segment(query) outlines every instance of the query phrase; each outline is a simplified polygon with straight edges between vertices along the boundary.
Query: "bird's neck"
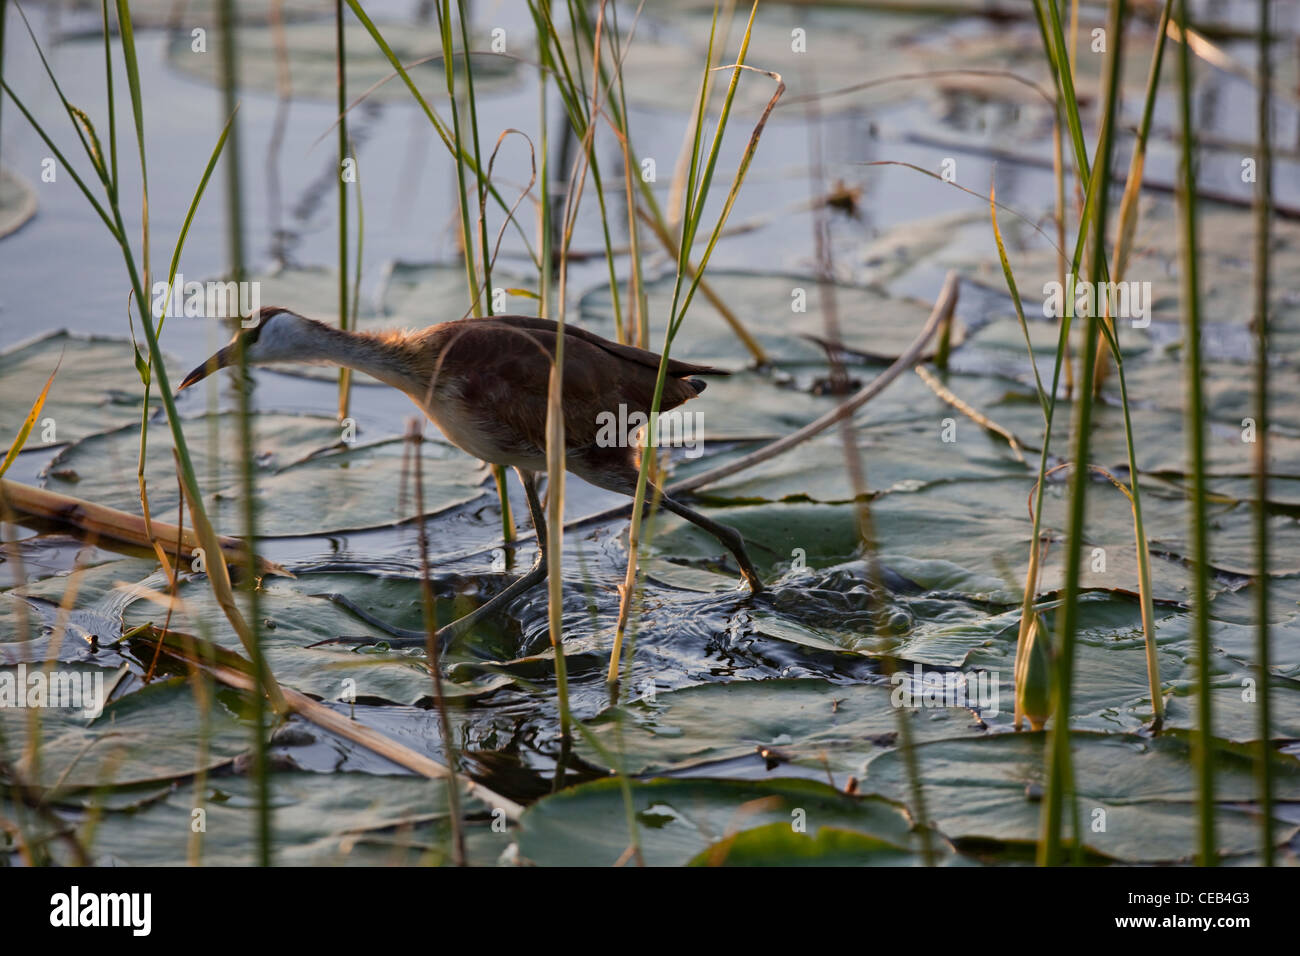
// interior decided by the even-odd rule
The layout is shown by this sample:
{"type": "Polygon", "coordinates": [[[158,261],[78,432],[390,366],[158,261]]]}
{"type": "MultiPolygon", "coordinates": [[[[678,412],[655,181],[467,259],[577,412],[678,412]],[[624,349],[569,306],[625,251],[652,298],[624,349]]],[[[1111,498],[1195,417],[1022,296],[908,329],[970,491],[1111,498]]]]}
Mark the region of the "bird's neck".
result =
{"type": "Polygon", "coordinates": [[[299,361],[330,363],[367,374],[389,385],[408,392],[419,388],[415,366],[404,333],[394,332],[376,334],[343,330],[322,324],[323,332],[314,337],[307,353],[299,357],[299,361]]]}

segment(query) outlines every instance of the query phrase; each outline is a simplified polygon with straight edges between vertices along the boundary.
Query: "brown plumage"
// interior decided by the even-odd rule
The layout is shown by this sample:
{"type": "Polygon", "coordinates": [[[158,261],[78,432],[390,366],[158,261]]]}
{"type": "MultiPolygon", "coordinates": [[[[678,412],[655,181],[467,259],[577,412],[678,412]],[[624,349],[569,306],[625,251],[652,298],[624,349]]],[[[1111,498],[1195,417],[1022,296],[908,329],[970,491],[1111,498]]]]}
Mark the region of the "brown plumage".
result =
{"type": "MultiPolygon", "coordinates": [[[[540,472],[545,470],[547,395],[558,335],[555,321],[531,317],[495,316],[446,323],[406,336],[402,341],[412,372],[408,392],[453,443],[484,460],[540,472]]],[[[618,416],[648,415],[652,405],[660,356],[650,351],[616,343],[566,323],[562,391],[568,469],[601,488],[628,493],[635,484],[638,461],[636,447],[600,445],[602,413],[618,416]]],[[[697,396],[706,385],[688,376],[728,374],[709,367],[670,360],[660,408],[666,412],[697,396]]]]}
{"type": "MultiPolygon", "coordinates": [[[[443,323],[420,330],[365,333],[340,330],[281,308],[262,308],[248,329],[182,380],[181,390],[237,360],[241,344],[250,365],[288,362],[331,363],[364,372],[406,393],[456,446],[486,462],[515,468],[525,489],[540,548],[538,566],[483,607],[439,631],[441,642],[466,629],[490,609],[541,580],[545,573],[545,523],[537,493],[537,475],[546,470],[546,427],[549,383],[559,334],[556,322],[536,317],[494,316],[443,323]]],[[[625,422],[637,415],[646,417],[652,406],[660,355],[611,341],[567,323],[564,330],[563,405],[567,470],[601,488],[632,495],[638,478],[638,447],[626,441],[610,442],[601,425],[610,418],[625,422]]],[[[659,492],[663,506],[710,532],[733,553],[753,591],[763,589],[739,534],[659,492]]],[[[690,376],[728,374],[717,369],[670,359],[660,406],[662,412],[672,410],[704,391],[705,383],[690,376]]]]}

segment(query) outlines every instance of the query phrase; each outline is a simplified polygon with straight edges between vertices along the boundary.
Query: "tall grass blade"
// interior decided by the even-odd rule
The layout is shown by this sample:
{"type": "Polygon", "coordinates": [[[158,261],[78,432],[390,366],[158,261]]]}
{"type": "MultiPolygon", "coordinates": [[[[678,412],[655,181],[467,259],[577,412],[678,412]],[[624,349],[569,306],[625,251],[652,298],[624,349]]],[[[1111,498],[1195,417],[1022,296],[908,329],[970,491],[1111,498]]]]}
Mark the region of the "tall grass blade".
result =
{"type": "MultiPolygon", "coordinates": [[[[3,76],[4,72],[5,28],[7,14],[7,6],[8,0],[0,0],[0,76],[3,76]]],[[[3,120],[3,97],[0,97],[0,120],[3,120]]],[[[0,138],[0,149],[3,145],[2,138],[0,138]]],[[[0,123],[0,130],[2,130],[2,123],[0,123]]]]}
{"type": "MultiPolygon", "coordinates": [[[[141,317],[150,360],[157,376],[163,405],[181,468],[195,532],[207,556],[209,578],[223,612],[246,647],[252,644],[253,634],[229,596],[229,575],[220,542],[201,504],[199,489],[188,447],[162,358],[157,334],[148,309],[143,309],[141,317]]],[[[0,85],[15,103],[33,128],[72,176],[78,187],[119,245],[130,281],[132,294],[136,303],[148,302],[144,283],[125,230],[115,190],[108,190],[109,209],[104,209],[54,144],[48,132],[1,78],[0,85]]],[[[129,78],[134,77],[133,90],[139,89],[133,42],[124,42],[123,48],[129,78]]],[[[277,709],[283,709],[283,696],[273,678],[268,675],[265,692],[277,709]]],[[[137,119],[137,143],[143,153],[143,110],[138,101],[132,104],[137,119]]],[[[119,35],[130,36],[130,24],[119,28],[119,35]]],[[[120,19],[126,5],[119,0],[117,7],[120,19]]]]}
{"type": "MultiPolygon", "coordinates": [[[[1056,718],[1049,731],[1046,793],[1044,797],[1043,832],[1039,862],[1051,865],[1062,862],[1061,826],[1065,803],[1068,798],[1072,817],[1077,818],[1077,807],[1070,781],[1070,724],[1075,640],[1077,627],[1087,490],[1090,481],[1089,464],[1093,398],[1091,388],[1080,388],[1076,405],[1073,463],[1065,574],[1065,596],[1058,627],[1055,686],[1053,695],[1056,718]]],[[[1097,151],[1099,172],[1093,183],[1095,211],[1093,216],[1092,277],[1100,277],[1105,271],[1105,243],[1114,130],[1119,118],[1117,107],[1121,74],[1126,0],[1110,0],[1107,33],[1109,41],[1103,120],[1097,151]]],[[[1081,382],[1091,382],[1096,359],[1096,344],[1100,331],[1095,308],[1087,315],[1081,382]]],[[[1059,36],[1059,17],[1051,3],[1054,27],[1059,36]]],[[[1077,119],[1077,104],[1070,104],[1070,111],[1077,119]]],[[[1061,78],[1065,82],[1069,69],[1061,69],[1061,78]]],[[[1081,157],[1080,169],[1085,168],[1086,157],[1081,157]]],[[[1066,98],[1074,98],[1071,84],[1066,98]]],[[[1076,824],[1075,849],[1079,849],[1076,824]]]]}
{"type": "MultiPolygon", "coordinates": [[[[1196,149],[1192,107],[1193,77],[1189,47],[1185,42],[1179,46],[1181,153],[1178,200],[1181,213],[1180,247],[1181,251],[1186,421],[1188,466],[1192,479],[1189,537],[1192,543],[1192,599],[1195,615],[1194,631],[1197,680],[1197,732],[1193,741],[1197,776],[1199,839],[1198,862],[1206,867],[1217,862],[1214,808],[1214,749],[1212,715],[1208,591],[1208,536],[1205,475],[1205,414],[1202,381],[1203,373],[1199,284],[1196,149]]],[[[1185,35],[1190,21],[1186,0],[1178,0],[1178,25],[1185,35]]]]}
{"type": "Polygon", "coordinates": [[[40,392],[10,445],[3,459],[0,463],[0,478],[4,474],[16,459],[26,442],[45,402],[62,360],[61,356],[59,361],[40,392]]]}
{"type": "MultiPolygon", "coordinates": [[[[238,283],[245,279],[242,196],[236,90],[238,72],[235,27],[234,0],[219,0],[219,26],[222,34],[220,70],[226,114],[231,117],[229,133],[230,147],[226,159],[227,185],[227,236],[231,278],[238,283]]],[[[258,521],[252,404],[248,380],[248,359],[242,336],[236,349],[241,386],[238,390],[238,425],[241,460],[241,489],[243,497],[243,535],[250,565],[254,564],[258,521]]],[[[259,864],[266,867],[272,864],[273,836],[265,699],[262,693],[253,694],[254,785],[257,796],[256,826],[259,864]]],[[[258,687],[265,687],[269,677],[258,631],[262,619],[260,582],[250,574],[245,580],[244,588],[251,640],[250,652],[258,687]]]]}
{"type": "Polygon", "coordinates": [[[1270,240],[1272,197],[1271,95],[1273,82],[1270,16],[1270,0],[1259,0],[1257,108],[1258,163],[1254,210],[1256,222],[1253,326],[1256,336],[1254,399],[1256,426],[1255,468],[1256,578],[1256,651],[1259,749],[1258,760],[1259,811],[1261,819],[1261,855],[1264,866],[1274,865],[1273,803],[1270,670],[1271,650],[1269,555],[1269,435],[1270,419],[1269,396],[1269,335],[1270,240]]]}
{"type": "MultiPolygon", "coordinates": [[[[483,172],[474,158],[451,134],[446,125],[431,107],[415,85],[406,68],[400,61],[377,27],[357,0],[346,0],[350,8],[392,66],[414,98],[455,161],[466,163],[475,175],[484,179],[488,193],[500,207],[508,213],[509,205],[490,181],[483,177],[483,172]]],[[[527,235],[517,221],[510,217],[525,247],[527,255],[537,263],[537,257],[527,235]]]]}
{"type": "Polygon", "coordinates": [[[412,418],[407,437],[412,449],[413,470],[421,576],[421,603],[426,635],[426,646],[442,740],[447,762],[447,794],[454,862],[458,867],[467,864],[460,804],[460,789],[456,769],[457,757],[444,695],[436,632],[437,626],[433,592],[429,569],[427,532],[424,507],[422,463],[422,438],[423,422],[418,418],[412,418]]]}
{"type": "MultiPolygon", "coordinates": [[[[1139,209],[1146,153],[1160,78],[1168,24],[1174,0],[1165,0],[1160,16],[1148,78],[1142,117],[1137,132],[1125,188],[1119,211],[1119,223],[1111,270],[1111,280],[1118,283],[1124,277],[1139,219],[1139,209]]],[[[1108,342],[1098,346],[1103,349],[1103,355],[1099,356],[1094,388],[1099,392],[1105,379],[1109,366],[1104,360],[1108,342]]],[[[1113,321],[1107,321],[1108,328],[1114,329],[1113,321]]]]}
{"type": "MultiPolygon", "coordinates": [[[[784,83],[777,77],[778,88],[752,133],[727,199],[688,292],[683,296],[683,286],[690,269],[690,252],[703,212],[704,203],[715,167],[750,40],[758,2],[752,8],[720,115],[707,161],[698,179],[694,174],[697,158],[701,156],[704,136],[703,111],[706,107],[708,82],[711,69],[714,33],[710,34],[708,57],[701,85],[700,102],[701,116],[697,119],[691,153],[691,169],[683,212],[678,264],[660,364],[646,429],[646,453],[642,453],[631,519],[630,541],[638,540],[641,520],[644,510],[650,469],[655,459],[653,449],[658,447],[657,424],[672,343],[683,321],[692,296],[699,283],[713,248],[730,212],[768,117],[784,90],[784,83]]],[[[628,567],[621,596],[618,627],[607,673],[607,681],[612,685],[618,678],[623,631],[635,589],[637,553],[629,547],[628,567]]],[[[716,31],[717,13],[715,8],[714,27],[716,31]]]]}
{"type": "MultiPolygon", "coordinates": [[[[342,0],[335,0],[336,98],[338,113],[337,127],[338,231],[338,298],[339,328],[349,330],[348,215],[347,178],[344,174],[349,157],[349,141],[347,113],[346,51],[342,0]]],[[[340,422],[349,416],[351,370],[341,366],[338,375],[338,402],[337,416],[340,422]]],[[[353,166],[355,174],[355,156],[353,166]]]]}

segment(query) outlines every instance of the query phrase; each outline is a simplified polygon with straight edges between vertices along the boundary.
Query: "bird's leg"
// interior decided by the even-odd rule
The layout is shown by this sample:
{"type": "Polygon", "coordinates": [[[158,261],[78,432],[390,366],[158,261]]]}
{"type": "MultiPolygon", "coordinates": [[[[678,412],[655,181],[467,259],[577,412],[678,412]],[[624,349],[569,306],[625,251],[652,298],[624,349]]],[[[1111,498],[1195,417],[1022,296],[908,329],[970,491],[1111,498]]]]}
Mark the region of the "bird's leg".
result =
{"type": "MultiPolygon", "coordinates": [[[[762,593],[764,587],[748,556],[742,536],[735,528],[716,522],[702,514],[659,491],[661,505],[669,511],[691,522],[711,534],[731,552],[737,560],[741,570],[753,593],[762,593]]],[[[652,487],[650,492],[657,490],[652,487]]]]}
{"type": "Polygon", "coordinates": [[[516,471],[524,488],[538,544],[538,556],[531,570],[483,605],[471,612],[439,629],[435,635],[441,652],[451,641],[519,595],[541,583],[547,576],[546,533],[546,524],[544,512],[537,491],[537,479],[534,473],[517,468],[516,471]]]}
{"type": "Polygon", "coordinates": [[[544,568],[546,565],[547,527],[545,513],[538,494],[536,473],[530,472],[516,467],[516,472],[524,489],[538,545],[538,561],[544,568]]]}
{"type": "MultiPolygon", "coordinates": [[[[426,631],[400,628],[385,622],[366,611],[344,595],[333,592],[310,595],[314,597],[322,597],[343,608],[370,626],[383,631],[391,636],[386,642],[394,646],[407,646],[422,645],[428,636],[426,631]]],[[[379,641],[365,637],[340,637],[324,640],[308,645],[310,647],[347,643],[352,644],[375,644],[379,641]]]]}
{"type": "MultiPolygon", "coordinates": [[[[538,495],[536,474],[516,468],[525,492],[538,543],[538,556],[531,570],[477,609],[438,629],[435,634],[440,652],[446,649],[452,640],[462,635],[477,623],[522,593],[542,582],[547,575],[546,534],[545,515],[538,495]]],[[[345,598],[332,594],[326,596],[336,603],[340,604],[371,625],[379,627],[393,636],[385,642],[393,647],[424,646],[428,637],[425,632],[400,629],[387,625],[363,611],[345,598]]],[[[349,639],[335,639],[318,644],[340,643],[349,639]]],[[[374,643],[361,639],[362,643],[374,643]]]]}

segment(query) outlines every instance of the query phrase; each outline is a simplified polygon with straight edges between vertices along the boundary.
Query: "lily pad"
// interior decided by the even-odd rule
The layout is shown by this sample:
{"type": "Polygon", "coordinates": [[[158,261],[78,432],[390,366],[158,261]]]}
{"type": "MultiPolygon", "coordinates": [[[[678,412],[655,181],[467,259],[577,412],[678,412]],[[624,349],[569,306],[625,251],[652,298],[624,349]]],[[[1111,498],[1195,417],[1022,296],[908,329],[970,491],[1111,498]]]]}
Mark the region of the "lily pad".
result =
{"type": "Polygon", "coordinates": [[[57,658],[62,661],[95,661],[91,643],[106,644],[120,636],[122,611],[132,601],[118,587],[124,582],[145,582],[147,586],[162,586],[166,579],[151,553],[148,558],[122,558],[114,560],[85,560],[77,570],[32,581],[0,594],[0,664],[43,662],[50,656],[52,637],[61,632],[57,658]],[[19,626],[20,608],[26,617],[29,629],[24,633],[19,626]],[[60,610],[73,601],[64,621],[60,610]]]}
{"type": "MultiPolygon", "coordinates": [[[[134,0],[130,8],[132,25],[135,30],[186,27],[202,25],[211,30],[219,25],[220,7],[218,0],[134,0]]],[[[273,14],[290,21],[322,15],[320,6],[307,0],[232,0],[232,11],[236,23],[265,25],[270,23],[273,14]]],[[[94,28],[102,31],[101,6],[96,0],[58,0],[60,7],[67,7],[66,13],[74,17],[79,15],[93,18],[94,28]]],[[[110,7],[109,26],[115,33],[118,28],[117,19],[110,7]]],[[[186,31],[187,43],[190,35],[186,31]]]]}
{"type": "MultiPolygon", "coordinates": [[[[838,773],[860,773],[864,761],[895,744],[900,713],[910,722],[914,741],[979,734],[970,712],[962,708],[895,708],[895,688],[884,685],[834,685],[821,680],[783,679],[706,684],[657,694],[653,700],[642,699],[603,714],[587,724],[604,751],[615,754],[624,772],[636,775],[714,763],[770,749],[779,759],[838,773]]],[[[592,763],[603,763],[600,752],[584,739],[577,750],[592,763]]]]}
{"type": "MultiPolygon", "coordinates": [[[[844,350],[863,356],[891,361],[911,344],[931,311],[931,305],[918,300],[893,298],[878,288],[827,282],[814,277],[789,274],[708,270],[709,285],[776,364],[827,364],[826,350],[811,339],[829,341],[819,304],[819,290],[823,288],[836,297],[840,325],[838,339],[844,350]]],[[[743,347],[722,316],[703,295],[697,293],[671,352],[673,358],[734,369],[743,347]]],[[[597,286],[583,296],[579,307],[586,327],[608,338],[616,336],[610,287],[597,286]]],[[[645,283],[653,344],[660,348],[671,306],[675,276],[670,275],[645,283]]],[[[963,333],[958,322],[954,327],[954,344],[960,343],[963,333]]],[[[626,285],[621,281],[615,294],[626,298],[626,285]]]]}
{"type": "MultiPolygon", "coordinates": [[[[874,538],[882,564],[922,588],[961,593],[973,598],[1007,604],[1019,603],[1027,566],[1032,528],[1026,505],[1033,478],[985,478],[977,482],[938,483],[915,490],[900,489],[876,499],[871,506],[874,538]]],[[[858,556],[861,546],[856,507],[852,504],[816,505],[795,502],[715,509],[712,517],[740,530],[761,574],[789,564],[798,549],[809,568],[824,568],[858,556]]],[[[1088,556],[1082,579],[1084,588],[1132,594],[1137,592],[1137,559],[1127,499],[1108,485],[1098,484],[1089,500],[1096,503],[1087,531],[1088,556]],[[1094,547],[1104,548],[1104,564],[1090,550],[1094,547]]],[[[647,565],[648,573],[663,575],[665,562],[684,564],[723,559],[715,539],[684,521],[664,516],[657,520],[653,559],[647,565]]],[[[1188,572],[1181,562],[1161,555],[1158,549],[1151,558],[1154,599],[1180,603],[1187,601],[1188,572]]],[[[1049,594],[1063,586],[1063,549],[1059,536],[1040,572],[1039,594],[1049,594]]],[[[1174,545],[1184,503],[1167,501],[1163,518],[1152,504],[1147,536],[1156,537],[1159,528],[1168,528],[1174,545]]],[[[1053,484],[1048,491],[1045,530],[1064,527],[1064,489],[1053,484]]],[[[1215,560],[1236,568],[1250,559],[1242,540],[1235,546],[1230,542],[1215,551],[1215,560]]],[[[1215,519],[1236,526],[1250,517],[1225,508],[1215,519]]]]}
{"type": "MultiPolygon", "coordinates": [[[[876,76],[905,72],[912,62],[903,50],[911,36],[933,26],[934,20],[926,16],[869,12],[869,26],[847,28],[843,11],[803,5],[794,8],[778,5],[764,9],[754,21],[745,62],[759,69],[778,72],[789,87],[782,101],[862,81],[862,65],[869,62],[876,76]]],[[[649,23],[640,26],[622,69],[629,104],[681,114],[692,109],[699,93],[711,24],[711,4],[704,11],[674,12],[670,27],[649,23]]],[[[818,102],[821,113],[858,109],[925,93],[923,85],[892,84],[818,102]]],[[[760,74],[743,73],[733,107],[736,117],[755,118],[776,91],[776,83],[760,74]]],[[[732,63],[746,25],[748,8],[737,6],[731,20],[720,22],[714,44],[723,64],[732,63]]],[[[710,110],[720,110],[730,77],[725,70],[714,76],[710,110]]],[[[777,117],[802,117],[803,111],[798,105],[778,105],[777,117]]]]}
{"type": "MultiPolygon", "coordinates": [[[[283,33],[292,95],[297,98],[333,100],[336,95],[336,28],[333,19],[285,23],[283,33]]],[[[377,23],[379,31],[427,102],[446,98],[446,78],[440,31],[436,24],[377,23]],[[427,60],[413,67],[416,60],[427,60]]],[[[344,25],[348,87],[354,97],[368,90],[371,101],[417,104],[407,87],[365,28],[357,22],[344,25]]],[[[276,94],[282,53],[277,49],[277,33],[263,24],[237,26],[233,37],[239,51],[241,88],[276,94]]],[[[167,59],[178,70],[218,86],[221,34],[209,33],[206,53],[194,53],[189,33],[178,33],[168,42],[167,59]]],[[[495,53],[470,52],[476,97],[485,97],[507,91],[517,83],[520,61],[495,53]]],[[[456,52],[457,86],[466,84],[463,55],[456,52]]],[[[475,51],[486,49],[486,41],[470,42],[475,51]]]]}
{"type": "MultiPolygon", "coordinates": [[[[378,298],[378,314],[385,319],[396,320],[415,328],[459,319],[471,314],[471,298],[468,291],[464,266],[458,263],[399,261],[387,265],[378,298]]],[[[489,300],[497,289],[505,291],[504,300],[493,304],[493,312],[500,314],[535,314],[538,300],[521,293],[535,291],[536,278],[522,276],[497,267],[492,272],[493,289],[486,293],[489,300]]]]}
{"type": "MultiPolygon", "coordinates": [[[[1254,222],[1249,210],[1202,202],[1199,243],[1202,312],[1206,323],[1206,359],[1210,362],[1248,363],[1253,354],[1248,331],[1253,299],[1252,257],[1242,251],[1254,248],[1254,222]]],[[[1176,342],[1181,338],[1181,297],[1177,217],[1174,200],[1163,197],[1142,202],[1130,260],[1123,278],[1128,282],[1149,283],[1151,328],[1134,328],[1128,318],[1119,322],[1120,347],[1140,347],[1165,326],[1176,342]]],[[[1028,315],[1040,315],[1047,285],[1059,281],[1057,253],[1034,234],[1029,249],[1008,248],[1009,258],[1028,315]]],[[[964,270],[998,292],[1006,292],[1005,279],[996,258],[955,241],[940,261],[964,270]]],[[[1278,355],[1292,354],[1297,330],[1295,299],[1283,285],[1274,283],[1271,294],[1270,325],[1278,355]]],[[[1279,220],[1273,225],[1271,259],[1279,275],[1300,269],[1300,224],[1279,220]]],[[[1006,228],[1022,230],[1017,220],[1009,219],[1006,228]]]]}
{"type": "MultiPolygon", "coordinates": [[[[711,509],[710,517],[737,528],[745,539],[750,556],[761,576],[776,568],[789,565],[796,548],[803,549],[803,556],[810,566],[823,567],[839,563],[857,556],[860,540],[850,506],[800,504],[711,509]]],[[[673,570],[698,564],[725,561],[728,568],[734,567],[734,560],[711,535],[675,516],[661,514],[655,518],[656,530],[652,556],[645,564],[647,573],[660,580],[690,588],[702,586],[702,579],[676,581],[673,570]]],[[[735,571],[726,571],[715,576],[715,587],[735,587],[735,571]]]]}
{"type": "MultiPolygon", "coordinates": [[[[413,776],[377,775],[365,773],[311,773],[290,770],[274,773],[270,781],[275,864],[300,866],[452,864],[446,783],[413,776]]],[[[102,809],[96,820],[89,849],[92,859],[100,865],[184,865],[196,861],[207,866],[249,866],[258,861],[257,817],[258,797],[256,782],[250,775],[209,777],[205,790],[197,796],[188,784],[163,795],[135,792],[137,803],[102,809]],[[205,832],[194,833],[195,809],[203,809],[205,832]]],[[[514,839],[513,831],[473,825],[465,830],[469,863],[481,866],[495,864],[514,839]]],[[[475,797],[462,795],[462,812],[473,814],[489,812],[475,797]]],[[[51,849],[60,863],[67,849],[52,840],[51,849]]]]}
{"type": "Polygon", "coordinates": [[[36,195],[28,183],[16,174],[6,169],[0,168],[0,238],[11,235],[35,215],[37,207],[36,195]]]}
{"type": "MultiPolygon", "coordinates": [[[[40,712],[39,774],[28,761],[22,768],[24,776],[40,786],[72,789],[166,782],[228,761],[251,747],[250,729],[238,718],[239,696],[224,691],[217,694],[205,718],[196,702],[195,692],[183,677],[153,683],[110,702],[94,717],[94,707],[80,709],[43,707],[40,712]]],[[[5,738],[12,749],[17,742],[30,741],[29,710],[0,706],[5,738]]],[[[90,675],[92,688],[100,688],[106,697],[112,686],[114,670],[79,664],[61,664],[56,672],[63,679],[90,675]]],[[[0,673],[16,676],[18,669],[4,668],[0,673]]],[[[34,667],[27,667],[29,683],[34,667]]]]}
{"type": "MultiPolygon", "coordinates": [[[[5,386],[0,392],[0,420],[11,424],[10,435],[24,419],[51,373],[59,369],[26,448],[31,449],[77,441],[85,436],[140,420],[143,387],[134,366],[134,348],[130,340],[81,336],[59,330],[0,353],[0,376],[5,386]]],[[[155,387],[151,400],[153,409],[161,405],[155,387]]]]}
{"type": "MultiPolygon", "coordinates": [[[[1025,462],[1016,458],[1006,440],[976,427],[967,430],[970,437],[957,444],[942,442],[943,419],[936,417],[931,421],[869,427],[855,431],[855,449],[868,493],[912,492],[929,485],[1022,475],[1029,470],[1025,462]],[[916,449],[932,446],[932,454],[916,454],[916,449]]],[[[849,477],[842,431],[833,429],[801,446],[796,452],[771,459],[708,487],[707,495],[712,500],[746,502],[791,500],[830,503],[853,501],[856,491],[849,477]]],[[[680,477],[688,477],[690,472],[682,471],[680,477]]]]}
{"type": "MultiPolygon", "coordinates": [[[[362,641],[382,640],[387,634],[360,621],[322,595],[335,592],[355,595],[357,602],[374,606],[373,614],[395,626],[419,629],[421,617],[420,583],[413,579],[378,578],[365,575],[305,574],[292,579],[265,579],[260,590],[260,640],[268,665],[278,681],[301,692],[331,701],[355,699],[358,703],[429,707],[434,703],[432,677],[425,657],[395,652],[357,653],[352,645],[309,646],[321,641],[346,636],[362,641]]],[[[179,590],[180,605],[173,613],[170,627],[175,630],[206,635],[218,645],[244,655],[243,646],[224,616],[205,577],[186,580],[179,590]]],[[[512,682],[508,677],[476,673],[463,682],[443,680],[443,692],[448,699],[481,696],[512,682]]],[[[126,627],[150,621],[160,624],[166,611],[150,601],[136,601],[125,614],[126,627]]]]}
{"type": "MultiPolygon", "coordinates": [[[[400,492],[405,448],[401,438],[353,447],[338,447],[342,433],[337,422],[327,417],[256,414],[253,423],[260,536],[293,536],[391,525],[414,517],[414,495],[402,502],[400,492]]],[[[139,503],[134,464],[138,454],[139,428],[127,427],[87,438],[64,450],[52,464],[46,486],[60,488],[57,472],[70,468],[80,475],[75,494],[104,505],[138,512],[139,503]]],[[[224,533],[237,533],[242,527],[241,455],[235,414],[218,414],[186,420],[185,427],[196,472],[210,515],[224,533]]],[[[485,477],[476,461],[437,441],[424,444],[425,511],[432,514],[472,501],[483,495],[485,477]]],[[[176,523],[178,498],[174,465],[168,452],[172,435],[164,422],[150,424],[146,477],[154,518],[176,523]]]]}
{"type": "MultiPolygon", "coordinates": [[[[1248,743],[1260,740],[1260,692],[1257,675],[1251,673],[1240,672],[1222,677],[1216,677],[1216,685],[1211,691],[1213,723],[1215,736],[1232,742],[1248,743]]],[[[1274,679],[1270,684],[1270,740],[1300,740],[1300,695],[1295,682],[1274,679]]],[[[1186,681],[1168,701],[1165,726],[1192,731],[1199,725],[1198,701],[1195,686],[1186,681]]]]}
{"type": "MultiPolygon", "coordinates": [[[[1085,847],[1113,858],[1138,863],[1187,860],[1194,852],[1196,827],[1196,791],[1189,742],[1172,733],[1153,739],[1113,734],[1071,733],[1077,805],[1085,847]]],[[[934,825],[953,840],[1034,841],[1039,835],[1042,804],[1035,795],[1045,783],[1044,732],[997,735],[975,740],[939,741],[918,746],[915,754],[925,783],[926,807],[934,825]]],[[[1258,847],[1259,823],[1253,814],[1231,810],[1226,804],[1253,800],[1257,793],[1251,756],[1227,748],[1217,755],[1216,784],[1218,845],[1224,854],[1245,853],[1258,847]]],[[[907,793],[908,777],[901,758],[889,751],[869,763],[863,789],[900,800],[907,793]]],[[[1278,760],[1277,787],[1294,789],[1300,781],[1300,764],[1293,760],[1278,760]]],[[[1279,841],[1287,840],[1298,828],[1288,824],[1277,829],[1279,841]]]]}
{"type": "Polygon", "coordinates": [[[876,837],[836,827],[821,827],[815,835],[797,832],[785,823],[778,822],[740,832],[711,846],[690,861],[690,866],[883,866],[916,865],[920,862],[917,856],[876,837]]]}
{"type": "MultiPolygon", "coordinates": [[[[848,796],[822,783],[802,780],[745,781],[691,779],[630,782],[632,809],[644,863],[651,866],[683,865],[734,830],[779,822],[788,827],[800,820],[811,835],[827,825],[871,836],[904,852],[917,848],[917,837],[904,810],[883,800],[848,796]]],[[[603,780],[571,788],[537,802],[525,812],[519,837],[520,855],[536,864],[552,866],[610,866],[624,858],[631,843],[622,788],[617,780],[603,780]]]]}

